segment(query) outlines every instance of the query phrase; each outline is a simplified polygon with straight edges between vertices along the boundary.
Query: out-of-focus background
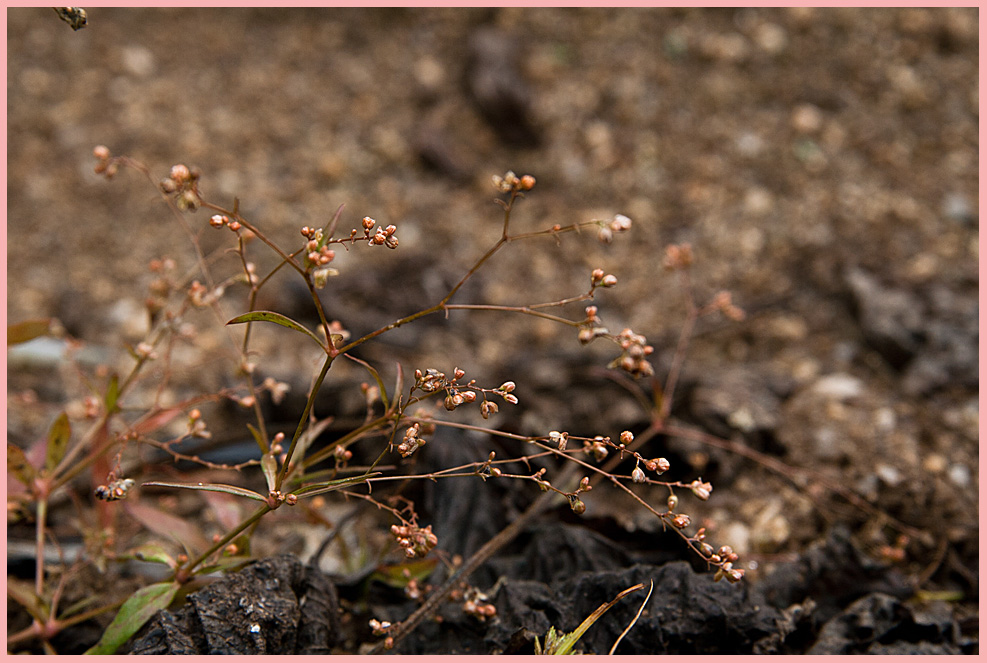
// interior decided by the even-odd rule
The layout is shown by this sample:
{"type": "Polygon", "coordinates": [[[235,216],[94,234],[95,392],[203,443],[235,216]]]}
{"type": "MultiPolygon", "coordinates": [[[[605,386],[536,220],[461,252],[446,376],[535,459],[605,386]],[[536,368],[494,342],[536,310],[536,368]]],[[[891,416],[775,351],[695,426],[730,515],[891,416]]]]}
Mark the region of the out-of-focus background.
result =
{"type": "MultiPolygon", "coordinates": [[[[914,575],[928,569],[937,586],[962,588],[964,600],[976,599],[978,460],[978,9],[963,9],[89,9],[89,26],[75,33],[48,8],[8,8],[8,320],[57,316],[71,333],[97,345],[135,340],[152,258],[171,257],[184,269],[194,265],[188,243],[150,185],[126,170],[109,182],[93,173],[95,145],[140,159],[160,178],[177,162],[199,167],[206,197],[239,208],[281,244],[294,244],[300,225],[322,226],[341,203],[347,205],[339,228],[357,227],[364,214],[398,226],[399,250],[339,252],[340,292],[329,296],[331,311],[358,333],[433,303],[499,235],[501,218],[490,179],[508,170],[535,175],[538,184],[515,212],[518,231],[627,214],[635,226],[608,246],[587,235],[507,247],[460,300],[521,305],[581,293],[596,265],[618,276],[619,286],[597,297],[603,319],[615,330],[629,325],[656,345],[659,368],[670,359],[684,312],[681,290],[661,266],[666,244],[690,242],[696,255],[693,282],[702,301],[724,288],[749,315],[742,324],[712,318],[700,324],[683,382],[679,415],[720,435],[737,437],[792,464],[819,469],[904,522],[936,533],[935,540],[910,542],[914,575]]],[[[580,348],[572,332],[532,321],[482,313],[451,316],[445,335],[441,320],[394,336],[396,347],[367,358],[425,358],[414,366],[465,367],[495,379],[513,378],[532,411],[518,426],[564,428],[567,412],[584,425],[627,426],[628,411],[580,393],[580,362],[606,362],[608,349],[580,348]]],[[[764,469],[697,446],[679,450],[716,487],[708,515],[744,554],[766,556],[799,550],[828,526],[803,491],[764,469]]],[[[189,219],[207,250],[230,238],[209,228],[203,211],[189,219]]],[[[889,536],[859,513],[850,520],[875,550],[889,536]]],[[[281,310],[294,307],[287,284],[281,310]]]]}

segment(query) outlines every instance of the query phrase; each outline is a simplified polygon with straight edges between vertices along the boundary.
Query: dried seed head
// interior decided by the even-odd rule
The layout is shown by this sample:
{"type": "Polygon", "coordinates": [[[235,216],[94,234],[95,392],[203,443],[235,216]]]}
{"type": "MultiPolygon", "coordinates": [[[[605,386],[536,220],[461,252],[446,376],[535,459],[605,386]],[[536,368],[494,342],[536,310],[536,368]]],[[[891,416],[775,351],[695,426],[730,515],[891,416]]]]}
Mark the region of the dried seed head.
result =
{"type": "Polygon", "coordinates": [[[712,490],[712,486],[709,482],[704,482],[700,479],[696,479],[690,484],[690,488],[696,497],[704,501],[709,499],[712,490]]]}
{"type": "Polygon", "coordinates": [[[191,176],[191,174],[187,166],[183,164],[177,164],[172,167],[170,171],[170,178],[175,182],[179,184],[183,183],[189,180],[191,176]]]}
{"type": "Polygon", "coordinates": [[[679,529],[683,529],[687,527],[691,524],[691,518],[686,514],[679,514],[672,519],[672,523],[675,527],[679,529]]]}
{"type": "Polygon", "coordinates": [[[615,232],[622,232],[630,229],[632,225],[632,222],[630,218],[622,214],[616,214],[613,219],[610,225],[611,229],[615,232]]]}
{"type": "Polygon", "coordinates": [[[634,483],[643,483],[646,481],[646,477],[644,471],[640,469],[640,467],[636,466],[632,472],[631,476],[634,483]]]}
{"type": "Polygon", "coordinates": [[[621,443],[626,445],[631,443],[634,439],[634,434],[630,431],[626,430],[621,432],[620,439],[621,443]]]}

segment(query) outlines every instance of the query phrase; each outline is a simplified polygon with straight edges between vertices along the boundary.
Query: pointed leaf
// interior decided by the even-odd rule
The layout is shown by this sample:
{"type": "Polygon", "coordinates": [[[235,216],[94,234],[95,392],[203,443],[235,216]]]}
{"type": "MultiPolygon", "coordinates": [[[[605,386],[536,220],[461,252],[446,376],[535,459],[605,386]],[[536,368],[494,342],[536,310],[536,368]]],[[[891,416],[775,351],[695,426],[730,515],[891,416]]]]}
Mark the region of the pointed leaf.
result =
{"type": "Polygon", "coordinates": [[[52,472],[64,456],[71,436],[71,427],[66,413],[62,412],[53,423],[49,431],[46,452],[45,471],[52,472]]]}
{"type": "Polygon", "coordinates": [[[153,543],[148,543],[129,551],[125,557],[136,559],[141,561],[165,564],[171,568],[177,568],[177,563],[170,553],[161,545],[153,543]]]}
{"type": "Polygon", "coordinates": [[[100,654],[112,654],[160,610],[167,608],[180,587],[179,583],[173,581],[152,584],[137,591],[125,602],[111,624],[109,625],[98,643],[84,653],[93,655],[100,654]]]}
{"type": "Polygon", "coordinates": [[[35,593],[33,583],[14,577],[8,575],[7,580],[7,593],[10,598],[18,603],[34,618],[43,624],[47,621],[49,614],[49,609],[45,601],[35,593]]]}
{"type": "Polygon", "coordinates": [[[48,334],[52,320],[49,318],[44,319],[24,321],[19,323],[8,325],[7,330],[7,345],[9,346],[24,343],[38,337],[48,334]]]}
{"type": "Polygon", "coordinates": [[[293,320],[282,314],[270,311],[254,311],[236,317],[227,322],[226,325],[237,324],[241,324],[249,322],[272,322],[281,326],[298,331],[307,335],[318,343],[324,350],[325,347],[321,340],[311,331],[293,320]]]}
{"type": "Polygon", "coordinates": [[[291,492],[300,497],[304,496],[308,497],[337,490],[344,487],[365,482],[368,479],[380,475],[382,472],[373,472],[367,474],[341,479],[331,481],[319,484],[313,484],[291,492]]]}
{"type": "Polygon", "coordinates": [[[262,470],[266,479],[269,492],[276,490],[278,464],[277,460],[273,454],[269,452],[263,455],[261,459],[261,464],[262,470]]]}
{"type": "Polygon", "coordinates": [[[247,426],[259,448],[263,453],[267,451],[267,445],[264,441],[262,436],[260,432],[256,427],[249,423],[248,422],[247,426]]]}
{"type": "Polygon", "coordinates": [[[28,488],[30,488],[36,473],[35,469],[28,461],[24,451],[8,441],[7,446],[7,471],[15,477],[28,488]]]}
{"type": "Polygon", "coordinates": [[[111,375],[104,401],[108,413],[113,413],[119,411],[118,402],[120,394],[119,379],[118,375],[115,373],[111,375]]]}
{"type": "Polygon", "coordinates": [[[127,500],[124,504],[124,511],[153,533],[176,541],[183,546],[199,551],[206,550],[211,544],[203,534],[200,525],[190,520],[185,520],[173,514],[154,507],[144,502],[134,502],[127,500]]]}
{"type": "Polygon", "coordinates": [[[266,499],[258,493],[251,490],[225,484],[210,483],[206,484],[200,482],[196,483],[164,482],[153,481],[143,483],[142,486],[150,486],[167,487],[219,492],[245,497],[267,503],[266,499]]]}

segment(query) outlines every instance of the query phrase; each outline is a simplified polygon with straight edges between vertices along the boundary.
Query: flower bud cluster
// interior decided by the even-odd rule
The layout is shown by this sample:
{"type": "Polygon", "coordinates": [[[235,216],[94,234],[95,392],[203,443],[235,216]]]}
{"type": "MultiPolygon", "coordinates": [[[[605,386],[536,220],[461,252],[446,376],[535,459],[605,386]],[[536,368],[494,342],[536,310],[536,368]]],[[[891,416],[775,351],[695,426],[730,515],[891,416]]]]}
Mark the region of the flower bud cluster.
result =
{"type": "Polygon", "coordinates": [[[469,380],[465,387],[458,382],[466,375],[462,369],[456,368],[451,380],[442,372],[430,368],[423,372],[417,369],[415,373],[416,379],[415,388],[427,393],[432,393],[442,390],[446,390],[446,396],[443,401],[443,406],[451,412],[461,405],[475,402],[478,397],[477,391],[481,392],[483,397],[480,404],[481,414],[485,420],[499,411],[499,407],[495,402],[487,400],[486,392],[497,394],[510,404],[518,404],[518,398],[511,393],[515,388],[515,383],[510,381],[504,383],[496,389],[481,389],[477,387],[475,380],[469,380]]]}
{"type": "Polygon", "coordinates": [[[711,484],[707,482],[702,482],[701,478],[700,478],[693,481],[689,486],[695,496],[700,500],[705,501],[709,499],[712,489],[713,489],[711,484]]]}
{"type": "Polygon", "coordinates": [[[591,274],[591,282],[593,287],[603,287],[607,288],[614,287],[617,283],[617,277],[612,274],[608,274],[601,268],[595,268],[591,274]]]}
{"type": "Polygon", "coordinates": [[[588,440],[584,441],[583,452],[593,456],[597,462],[602,462],[609,454],[608,446],[613,446],[609,437],[597,436],[592,440],[588,440]]]}
{"type": "Polygon", "coordinates": [[[693,254],[691,244],[687,243],[683,243],[678,245],[672,244],[666,246],[664,265],[665,269],[671,271],[688,268],[693,262],[693,254]]]}
{"type": "Polygon", "coordinates": [[[623,351],[609,366],[611,368],[620,368],[635,377],[648,377],[654,374],[654,368],[646,358],[653,353],[654,349],[651,345],[648,345],[645,337],[635,333],[627,327],[615,338],[623,351]]]}
{"type": "Polygon", "coordinates": [[[405,554],[408,558],[425,557],[431,549],[437,545],[438,540],[431,529],[431,525],[421,528],[415,525],[392,525],[390,531],[397,541],[398,545],[405,550],[405,554]]]}
{"type": "Polygon", "coordinates": [[[496,616],[497,611],[495,606],[485,602],[487,598],[486,596],[474,588],[470,588],[464,594],[464,601],[462,606],[463,612],[476,618],[482,622],[488,619],[496,616]]]}
{"type": "Polygon", "coordinates": [[[99,500],[108,502],[121,500],[126,498],[130,490],[136,484],[133,479],[126,478],[112,481],[107,485],[101,485],[96,488],[93,495],[99,500]]]}
{"type": "Polygon", "coordinates": [[[99,161],[94,169],[95,173],[103,175],[108,179],[113,177],[118,171],[119,167],[118,163],[113,159],[109,148],[103,145],[97,145],[93,151],[93,156],[99,161]]]}
{"type": "Polygon", "coordinates": [[[721,312],[726,317],[734,321],[742,321],[746,315],[743,309],[736,306],[732,303],[732,298],[730,293],[726,291],[719,291],[713,299],[712,307],[721,312]]]}
{"type": "Polygon", "coordinates": [[[426,443],[426,440],[419,437],[420,431],[420,425],[416,422],[409,427],[405,432],[403,440],[396,448],[402,457],[408,457],[415,453],[418,449],[426,443]]]}
{"type": "Polygon", "coordinates": [[[194,306],[200,308],[212,305],[222,297],[225,292],[225,288],[222,284],[217,286],[211,291],[195,279],[190,285],[187,292],[189,299],[194,306]]]}
{"type": "Polygon", "coordinates": [[[261,387],[269,391],[272,401],[275,405],[279,405],[283,400],[288,391],[290,391],[290,384],[278,381],[272,377],[266,377],[263,381],[261,387]]]}
{"type": "Polygon", "coordinates": [[[368,623],[372,631],[373,635],[377,636],[384,635],[393,627],[392,623],[387,621],[379,621],[376,619],[370,619],[368,623]]]}
{"type": "Polygon", "coordinates": [[[614,234],[623,232],[628,230],[632,227],[632,222],[630,218],[622,214],[617,214],[608,222],[600,222],[600,228],[598,234],[598,240],[607,245],[612,242],[614,234]]]}
{"type": "MultiPolygon", "coordinates": [[[[201,175],[198,169],[191,169],[183,164],[176,164],[171,169],[168,177],[162,180],[159,185],[160,190],[165,194],[174,195],[175,202],[179,209],[183,210],[194,211],[200,206],[201,202],[197,188],[198,181],[201,175]]],[[[231,230],[239,229],[231,226],[231,230]]]]}
{"type": "Polygon", "coordinates": [[[512,171],[508,171],[504,176],[494,175],[492,181],[495,188],[502,193],[509,193],[532,190],[536,182],[535,178],[530,175],[524,175],[519,177],[512,171]]]}
{"type": "Polygon", "coordinates": [[[207,429],[204,421],[202,418],[201,411],[197,409],[193,409],[189,413],[187,425],[186,436],[196,438],[211,439],[212,435],[207,429]]]}
{"type": "Polygon", "coordinates": [[[586,319],[579,324],[578,339],[581,344],[586,345],[596,338],[608,335],[609,331],[606,327],[602,326],[602,322],[598,316],[598,308],[593,305],[585,307],[586,319]]]}
{"type": "Polygon", "coordinates": [[[565,452],[569,436],[568,432],[551,431],[548,436],[549,441],[557,445],[559,451],[565,452]]]}
{"type": "Polygon", "coordinates": [[[377,226],[375,230],[376,221],[370,217],[364,217],[362,221],[362,226],[364,230],[364,235],[367,240],[369,245],[383,245],[391,249],[396,249],[399,243],[398,239],[395,235],[396,230],[396,226],[391,224],[383,228],[377,226]]]}

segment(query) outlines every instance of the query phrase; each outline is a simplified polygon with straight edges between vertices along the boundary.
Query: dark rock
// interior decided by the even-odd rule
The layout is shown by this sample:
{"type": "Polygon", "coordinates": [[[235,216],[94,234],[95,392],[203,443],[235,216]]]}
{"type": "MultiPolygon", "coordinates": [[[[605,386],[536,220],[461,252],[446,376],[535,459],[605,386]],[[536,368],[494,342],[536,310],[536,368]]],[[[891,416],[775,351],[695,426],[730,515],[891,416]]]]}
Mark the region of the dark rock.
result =
{"type": "Polygon", "coordinates": [[[328,653],[336,641],[339,621],[336,593],[332,583],[318,570],[305,566],[291,554],[257,561],[239,572],[231,574],[188,596],[186,605],[176,613],[160,610],[131,641],[130,652],[137,654],[305,654],[328,653]]]}

